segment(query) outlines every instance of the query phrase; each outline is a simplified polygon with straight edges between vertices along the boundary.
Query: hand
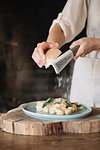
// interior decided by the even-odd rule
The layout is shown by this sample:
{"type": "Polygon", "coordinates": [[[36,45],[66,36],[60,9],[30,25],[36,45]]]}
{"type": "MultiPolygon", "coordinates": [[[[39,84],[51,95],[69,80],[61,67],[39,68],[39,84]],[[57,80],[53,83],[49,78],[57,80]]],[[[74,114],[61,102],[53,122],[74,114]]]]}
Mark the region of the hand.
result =
{"type": "Polygon", "coordinates": [[[75,61],[80,55],[80,57],[84,57],[89,53],[94,50],[95,50],[99,51],[100,45],[100,39],[96,38],[93,38],[86,37],[82,38],[76,41],[71,44],[70,48],[72,48],[77,45],[80,45],[80,47],[77,52],[75,56],[74,57],[75,61]]]}
{"type": "Polygon", "coordinates": [[[56,42],[41,42],[43,43],[38,43],[36,49],[35,47],[34,51],[32,55],[32,58],[40,68],[45,64],[45,54],[46,50],[50,49],[51,48],[58,48],[59,44],[56,42]]]}

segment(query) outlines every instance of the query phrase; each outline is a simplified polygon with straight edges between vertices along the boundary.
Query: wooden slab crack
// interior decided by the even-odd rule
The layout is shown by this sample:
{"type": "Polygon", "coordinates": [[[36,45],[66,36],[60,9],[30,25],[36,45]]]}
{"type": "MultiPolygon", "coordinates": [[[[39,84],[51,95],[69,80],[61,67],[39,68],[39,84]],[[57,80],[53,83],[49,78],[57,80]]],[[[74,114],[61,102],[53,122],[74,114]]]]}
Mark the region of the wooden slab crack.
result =
{"type": "Polygon", "coordinates": [[[4,131],[10,133],[16,134],[27,135],[55,135],[59,134],[76,133],[91,133],[100,132],[100,118],[96,116],[100,114],[100,108],[93,108],[91,115],[86,118],[78,120],[64,121],[55,121],[43,120],[29,117],[25,115],[21,109],[22,104],[20,107],[14,109],[9,111],[5,114],[1,115],[0,120],[0,126],[3,132],[4,131]]]}

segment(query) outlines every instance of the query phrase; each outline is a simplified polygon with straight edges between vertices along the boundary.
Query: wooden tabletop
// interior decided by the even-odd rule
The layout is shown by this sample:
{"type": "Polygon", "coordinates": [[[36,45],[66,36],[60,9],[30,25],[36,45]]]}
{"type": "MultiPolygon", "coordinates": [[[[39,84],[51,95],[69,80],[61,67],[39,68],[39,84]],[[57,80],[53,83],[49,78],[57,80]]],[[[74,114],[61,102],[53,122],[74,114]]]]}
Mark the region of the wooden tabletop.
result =
{"type": "Polygon", "coordinates": [[[100,133],[88,134],[69,134],[65,135],[49,136],[28,136],[18,135],[10,134],[3,132],[0,129],[0,150],[30,150],[62,150],[89,150],[87,149],[94,150],[100,150],[100,133]]]}
{"type": "Polygon", "coordinates": [[[4,132],[0,129],[0,150],[29,150],[27,149],[36,150],[77,150],[88,150],[86,149],[95,150],[100,150],[100,133],[84,134],[72,134],[67,133],[66,135],[59,134],[61,135],[47,136],[28,136],[12,134],[4,132]]]}

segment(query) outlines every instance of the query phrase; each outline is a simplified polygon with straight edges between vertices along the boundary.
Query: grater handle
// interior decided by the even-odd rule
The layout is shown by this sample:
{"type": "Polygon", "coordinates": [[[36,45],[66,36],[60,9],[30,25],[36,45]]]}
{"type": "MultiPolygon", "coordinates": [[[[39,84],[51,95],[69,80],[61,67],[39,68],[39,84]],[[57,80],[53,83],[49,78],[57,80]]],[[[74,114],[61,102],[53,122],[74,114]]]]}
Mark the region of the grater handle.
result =
{"type": "Polygon", "coordinates": [[[81,45],[78,45],[70,49],[73,53],[74,57],[75,56],[80,46],[81,45]]]}

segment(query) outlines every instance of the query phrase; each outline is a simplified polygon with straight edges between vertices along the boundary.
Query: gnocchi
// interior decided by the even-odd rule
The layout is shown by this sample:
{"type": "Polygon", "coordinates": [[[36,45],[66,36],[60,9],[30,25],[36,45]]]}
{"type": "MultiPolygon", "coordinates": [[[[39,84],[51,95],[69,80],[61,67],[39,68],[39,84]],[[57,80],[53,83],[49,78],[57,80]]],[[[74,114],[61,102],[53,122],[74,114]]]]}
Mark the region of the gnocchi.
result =
{"type": "Polygon", "coordinates": [[[41,111],[45,113],[53,114],[62,115],[67,115],[65,114],[69,115],[81,109],[83,109],[83,108],[81,105],[79,108],[78,102],[72,103],[68,100],[63,98],[59,98],[53,99],[55,98],[50,98],[44,102],[40,101],[37,102],[36,109],[37,111],[41,111]]]}

